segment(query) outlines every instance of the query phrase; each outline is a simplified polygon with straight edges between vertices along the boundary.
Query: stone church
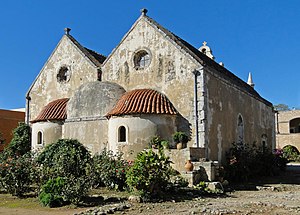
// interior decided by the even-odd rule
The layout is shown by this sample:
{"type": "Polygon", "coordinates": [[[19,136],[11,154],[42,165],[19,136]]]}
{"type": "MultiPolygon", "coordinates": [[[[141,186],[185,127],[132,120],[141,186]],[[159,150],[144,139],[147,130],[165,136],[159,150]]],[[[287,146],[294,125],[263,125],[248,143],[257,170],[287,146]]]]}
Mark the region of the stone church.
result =
{"type": "Polygon", "coordinates": [[[263,98],[257,93],[251,80],[247,83],[236,76],[222,65],[214,61],[211,49],[204,43],[199,49],[194,47],[159,24],[147,15],[147,10],[143,9],[140,16],[110,54],[106,57],[81,45],[70,33],[70,29],[65,29],[65,33],[32,84],[26,96],[26,121],[32,126],[32,149],[39,149],[61,138],[76,138],[82,143],[93,153],[99,152],[105,148],[124,152],[124,156],[131,160],[140,151],[147,147],[151,138],[157,135],[170,142],[171,148],[169,152],[180,165],[188,159],[196,160],[203,159],[220,162],[224,161],[226,151],[235,143],[251,143],[263,144],[271,148],[275,146],[275,125],[273,107],[271,103],[263,98]],[[184,149],[176,150],[171,136],[177,131],[182,131],[189,135],[189,141],[184,149]]]}

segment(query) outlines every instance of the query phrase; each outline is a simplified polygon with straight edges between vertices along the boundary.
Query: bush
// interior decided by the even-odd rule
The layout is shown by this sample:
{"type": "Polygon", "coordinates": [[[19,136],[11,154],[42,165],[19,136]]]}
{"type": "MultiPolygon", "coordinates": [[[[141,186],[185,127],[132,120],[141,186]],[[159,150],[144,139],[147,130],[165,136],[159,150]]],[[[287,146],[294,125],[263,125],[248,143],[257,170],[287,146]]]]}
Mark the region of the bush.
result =
{"type": "Polygon", "coordinates": [[[94,174],[94,185],[98,186],[102,184],[105,186],[110,189],[119,190],[124,190],[126,187],[126,172],[128,168],[128,162],[122,159],[122,154],[118,153],[114,155],[112,151],[107,151],[105,148],[100,154],[96,154],[93,158],[94,174]]]}
{"type": "Polygon", "coordinates": [[[126,174],[127,179],[126,181],[131,191],[138,191],[144,197],[153,197],[158,196],[168,188],[170,183],[170,178],[174,170],[170,167],[171,162],[169,158],[164,155],[163,150],[159,150],[158,154],[154,153],[151,149],[147,151],[143,151],[138,154],[136,160],[135,158],[133,165],[129,169],[126,174]]]}
{"type": "Polygon", "coordinates": [[[62,206],[64,202],[63,197],[63,189],[65,185],[65,184],[64,180],[60,177],[58,177],[54,179],[50,179],[42,186],[41,191],[39,195],[39,200],[42,204],[43,206],[56,207],[62,206]]]}
{"type": "Polygon", "coordinates": [[[298,150],[295,146],[290,145],[286,145],[288,146],[283,147],[282,151],[283,153],[283,157],[287,159],[289,162],[300,161],[299,151],[298,150]]]}
{"type": "Polygon", "coordinates": [[[182,143],[184,144],[188,142],[188,137],[185,132],[178,131],[180,132],[175,132],[173,135],[173,139],[175,143],[182,143]]]}
{"type": "Polygon", "coordinates": [[[63,178],[65,182],[63,188],[63,196],[64,200],[69,201],[73,203],[78,204],[80,200],[83,196],[87,194],[91,187],[92,181],[89,176],[92,174],[92,161],[90,153],[87,150],[81,143],[76,140],[70,139],[61,139],[54,143],[49,145],[45,147],[45,148],[38,157],[36,161],[40,164],[41,170],[41,179],[42,183],[44,183],[51,179],[59,177],[63,178]]]}
{"type": "Polygon", "coordinates": [[[13,138],[8,146],[5,150],[11,155],[9,156],[20,156],[30,152],[31,148],[31,141],[30,126],[22,122],[23,123],[19,123],[18,127],[14,129],[13,134],[13,138]]]}
{"type": "Polygon", "coordinates": [[[0,174],[0,182],[3,189],[14,196],[21,197],[26,193],[30,191],[31,185],[36,182],[37,176],[37,169],[32,157],[30,153],[25,154],[21,156],[10,157],[10,155],[6,152],[1,153],[0,174]]]}
{"type": "Polygon", "coordinates": [[[227,153],[227,162],[225,166],[225,178],[231,181],[236,182],[240,182],[247,181],[251,178],[262,176],[270,176],[274,175],[278,173],[280,169],[284,169],[286,164],[286,160],[278,154],[273,154],[272,151],[267,149],[268,148],[256,147],[254,143],[253,146],[246,145],[237,145],[233,144],[233,146],[227,153]]]}

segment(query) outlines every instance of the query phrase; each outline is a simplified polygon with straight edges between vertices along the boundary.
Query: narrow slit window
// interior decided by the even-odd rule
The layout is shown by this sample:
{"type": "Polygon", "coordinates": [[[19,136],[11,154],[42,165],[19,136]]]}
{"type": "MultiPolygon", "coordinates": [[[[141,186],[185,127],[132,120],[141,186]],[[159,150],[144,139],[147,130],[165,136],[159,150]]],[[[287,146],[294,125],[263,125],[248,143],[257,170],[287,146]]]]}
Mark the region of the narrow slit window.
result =
{"type": "Polygon", "coordinates": [[[118,137],[118,142],[126,142],[126,128],[124,126],[120,126],[119,128],[118,137]]]}
{"type": "Polygon", "coordinates": [[[43,135],[41,131],[39,131],[37,135],[37,144],[41,145],[43,142],[43,135]]]}

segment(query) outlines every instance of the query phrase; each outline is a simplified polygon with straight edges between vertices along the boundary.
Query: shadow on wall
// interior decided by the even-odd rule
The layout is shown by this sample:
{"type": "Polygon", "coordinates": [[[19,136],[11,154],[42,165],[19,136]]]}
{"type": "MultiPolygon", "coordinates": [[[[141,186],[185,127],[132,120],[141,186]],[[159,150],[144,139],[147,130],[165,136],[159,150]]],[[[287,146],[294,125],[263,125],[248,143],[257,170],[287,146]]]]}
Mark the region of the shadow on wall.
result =
{"type": "Polygon", "coordinates": [[[188,135],[188,139],[191,140],[192,132],[191,125],[188,120],[181,115],[179,114],[176,118],[176,124],[175,122],[177,129],[177,131],[181,131],[184,132],[188,135]]]}

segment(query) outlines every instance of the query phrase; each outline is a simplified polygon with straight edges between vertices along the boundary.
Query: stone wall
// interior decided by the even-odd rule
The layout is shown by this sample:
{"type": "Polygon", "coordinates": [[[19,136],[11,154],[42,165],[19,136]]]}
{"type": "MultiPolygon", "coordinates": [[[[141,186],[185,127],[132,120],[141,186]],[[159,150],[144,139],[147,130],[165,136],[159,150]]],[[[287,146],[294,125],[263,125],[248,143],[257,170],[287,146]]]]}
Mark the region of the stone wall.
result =
{"type": "Polygon", "coordinates": [[[59,139],[62,138],[62,123],[60,122],[37,122],[32,125],[32,136],[31,134],[32,140],[31,139],[32,149],[34,150],[39,150],[47,145],[55,142],[59,139]],[[42,142],[38,144],[38,132],[41,132],[42,138],[42,142]]]}
{"type": "Polygon", "coordinates": [[[275,140],[274,136],[275,132],[275,116],[272,107],[263,103],[250,94],[239,89],[234,85],[222,80],[221,77],[218,77],[217,73],[212,70],[206,72],[205,78],[206,98],[207,99],[206,106],[206,114],[207,140],[209,148],[208,153],[209,159],[219,161],[220,163],[224,161],[226,151],[232,146],[232,143],[237,142],[238,130],[238,117],[241,116],[244,127],[244,135],[243,142],[246,144],[251,144],[255,143],[261,146],[263,139],[267,147],[271,148],[275,148],[275,140]]]}
{"type": "Polygon", "coordinates": [[[123,152],[125,159],[129,160],[133,160],[139,152],[144,149],[149,148],[149,143],[152,138],[156,135],[160,136],[162,139],[170,141],[171,146],[173,142],[172,135],[175,131],[175,116],[161,115],[153,115],[144,114],[140,115],[134,115],[130,116],[114,117],[109,120],[109,130],[108,134],[109,140],[109,149],[115,151],[113,152],[119,151],[123,152]],[[120,126],[124,126],[126,129],[126,142],[118,142],[118,130],[120,126]]]}
{"type": "Polygon", "coordinates": [[[276,124],[276,147],[278,148],[282,148],[287,145],[292,145],[298,148],[299,152],[300,150],[300,133],[290,133],[290,121],[294,119],[300,118],[300,110],[293,110],[291,111],[280,111],[278,114],[278,120],[276,124]]]}
{"type": "Polygon", "coordinates": [[[34,82],[29,91],[29,95],[31,99],[29,105],[29,120],[34,120],[44,106],[45,106],[50,102],[57,99],[62,98],[70,98],[75,90],[81,85],[88,82],[97,80],[97,69],[81,51],[72,42],[65,34],[47,61],[34,82]],[[57,75],[61,67],[67,67],[69,76],[66,81],[60,83],[57,79],[57,75]]]}
{"type": "Polygon", "coordinates": [[[119,45],[114,50],[103,65],[103,80],[115,82],[124,87],[126,91],[141,88],[147,88],[154,89],[165,94],[182,116],[179,130],[184,131],[191,134],[192,139],[189,144],[195,145],[194,134],[194,76],[192,72],[202,66],[193,59],[165,35],[148,22],[141,17],[137,22],[124,37],[119,45]],[[146,68],[136,69],[134,62],[134,55],[141,50],[145,50],[150,54],[151,60],[150,64],[146,68]]]}

